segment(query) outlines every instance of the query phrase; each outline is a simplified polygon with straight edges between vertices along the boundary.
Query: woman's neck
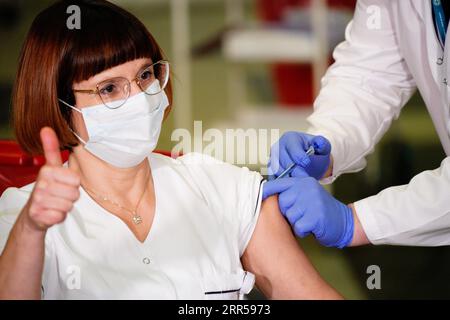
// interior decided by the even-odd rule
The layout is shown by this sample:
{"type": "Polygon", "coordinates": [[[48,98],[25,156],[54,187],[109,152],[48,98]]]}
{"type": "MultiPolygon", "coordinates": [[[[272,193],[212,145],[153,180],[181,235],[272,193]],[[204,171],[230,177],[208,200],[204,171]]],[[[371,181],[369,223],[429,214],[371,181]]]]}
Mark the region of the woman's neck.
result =
{"type": "Polygon", "coordinates": [[[91,190],[103,196],[115,197],[115,199],[121,199],[124,204],[134,205],[139,199],[147,183],[151,183],[151,186],[148,186],[148,191],[152,190],[151,168],[148,161],[144,161],[135,167],[127,168],[117,168],[99,159],[91,154],[81,146],[76,146],[69,158],[69,167],[80,174],[82,186],[91,190]]]}

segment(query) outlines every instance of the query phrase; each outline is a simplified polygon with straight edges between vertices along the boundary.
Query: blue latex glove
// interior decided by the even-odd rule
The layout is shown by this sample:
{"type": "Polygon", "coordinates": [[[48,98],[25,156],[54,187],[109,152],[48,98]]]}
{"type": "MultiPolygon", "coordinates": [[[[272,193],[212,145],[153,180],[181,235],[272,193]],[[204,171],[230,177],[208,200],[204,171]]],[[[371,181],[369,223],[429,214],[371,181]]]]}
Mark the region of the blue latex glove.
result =
{"type": "Polygon", "coordinates": [[[302,176],[303,170],[307,172],[309,176],[313,177],[318,180],[322,178],[326,172],[330,164],[330,159],[331,145],[329,141],[322,136],[315,136],[304,133],[291,131],[284,134],[277,143],[274,144],[271,149],[271,154],[268,166],[269,176],[278,176],[293,163],[298,164],[291,173],[292,177],[302,176]],[[312,144],[316,153],[310,156],[306,156],[306,152],[312,144]]]}
{"type": "Polygon", "coordinates": [[[328,247],[333,247],[342,248],[348,246],[352,241],[354,229],[354,222],[351,208],[340,202],[332,196],[312,177],[296,177],[292,178],[284,178],[265,182],[263,189],[263,199],[275,194],[279,194],[278,199],[280,210],[287,219],[293,228],[296,235],[302,238],[312,233],[321,244],[328,247]]]}

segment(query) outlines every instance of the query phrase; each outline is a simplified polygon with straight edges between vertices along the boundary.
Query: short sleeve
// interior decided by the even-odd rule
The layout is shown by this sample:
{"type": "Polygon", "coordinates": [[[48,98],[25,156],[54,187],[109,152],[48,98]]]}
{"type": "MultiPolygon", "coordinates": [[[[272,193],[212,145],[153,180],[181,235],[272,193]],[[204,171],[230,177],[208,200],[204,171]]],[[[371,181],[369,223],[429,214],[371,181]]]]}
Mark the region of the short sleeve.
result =
{"type": "MultiPolygon", "coordinates": [[[[17,219],[23,208],[26,204],[33,188],[34,182],[22,188],[9,188],[4,191],[0,198],[0,253],[2,253],[5,247],[11,231],[17,219]]],[[[48,246],[46,244],[46,261],[49,255],[48,249],[47,251],[48,246]]],[[[41,292],[43,298],[44,296],[44,286],[42,284],[41,292]]],[[[48,268],[44,268],[44,279],[45,277],[45,272],[48,268]]]]}
{"type": "Polygon", "coordinates": [[[9,234],[16,220],[22,209],[25,205],[28,199],[30,193],[28,191],[16,188],[7,188],[3,193],[0,198],[0,252],[2,252],[5,246],[9,236],[9,234]]]}
{"type": "Polygon", "coordinates": [[[262,188],[264,181],[263,177],[257,172],[252,171],[245,167],[240,167],[229,164],[199,153],[191,153],[178,158],[191,173],[192,179],[202,191],[206,202],[212,207],[215,213],[222,213],[224,217],[229,223],[232,232],[236,234],[239,255],[242,256],[250,240],[255,228],[259,217],[262,200],[262,188]]]}
{"type": "Polygon", "coordinates": [[[262,189],[264,181],[262,177],[259,173],[251,171],[247,168],[240,168],[241,172],[240,180],[237,186],[238,190],[238,206],[240,215],[239,232],[239,250],[240,256],[242,256],[252,236],[259,217],[262,200],[262,189]]]}

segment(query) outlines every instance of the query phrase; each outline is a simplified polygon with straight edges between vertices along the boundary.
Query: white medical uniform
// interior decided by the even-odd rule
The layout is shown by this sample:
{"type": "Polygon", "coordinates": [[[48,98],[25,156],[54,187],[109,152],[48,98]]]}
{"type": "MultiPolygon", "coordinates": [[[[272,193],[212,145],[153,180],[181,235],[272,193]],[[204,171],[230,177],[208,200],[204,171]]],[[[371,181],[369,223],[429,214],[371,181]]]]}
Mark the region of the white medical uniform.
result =
{"type": "Polygon", "coordinates": [[[450,49],[450,31],[447,35],[445,51],[441,46],[435,31],[430,0],[358,0],[354,17],[346,29],[346,40],[334,50],[335,64],[330,67],[322,81],[322,89],[315,103],[314,112],[309,119],[311,126],[308,133],[324,135],[331,141],[334,161],[333,176],[325,182],[330,182],[343,173],[360,171],[366,166],[365,156],[372,152],[376,144],[400,113],[402,108],[418,88],[430,114],[436,130],[447,156],[436,170],[423,172],[414,177],[408,185],[389,188],[376,195],[355,203],[357,214],[370,241],[375,244],[393,244],[429,246],[450,245],[450,129],[449,102],[450,64],[448,60],[450,49]]]}
{"type": "MultiPolygon", "coordinates": [[[[154,221],[147,239],[141,244],[123,221],[100,206],[80,187],[81,196],[64,222],[49,228],[45,240],[45,258],[42,287],[44,299],[240,299],[254,287],[254,275],[243,270],[240,259],[252,235],[259,216],[261,202],[262,178],[260,174],[230,165],[199,154],[189,154],[175,159],[153,153],[149,158],[155,187],[156,205],[154,221]]],[[[9,187],[0,198],[0,252],[4,247],[9,233],[20,211],[29,197],[34,183],[19,189],[9,187]]]]}

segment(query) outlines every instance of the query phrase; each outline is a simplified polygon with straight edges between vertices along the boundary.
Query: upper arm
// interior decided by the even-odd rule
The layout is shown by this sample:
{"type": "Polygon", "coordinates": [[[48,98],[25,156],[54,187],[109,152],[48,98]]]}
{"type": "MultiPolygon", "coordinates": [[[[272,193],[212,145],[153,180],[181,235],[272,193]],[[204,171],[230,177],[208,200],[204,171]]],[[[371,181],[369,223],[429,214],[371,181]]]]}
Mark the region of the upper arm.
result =
{"type": "Polygon", "coordinates": [[[257,286],[267,298],[278,299],[331,299],[340,298],[339,294],[322,279],[299,246],[288,224],[280,212],[278,206],[277,197],[273,196],[263,202],[259,218],[251,239],[241,259],[245,269],[255,274],[257,286]]]}

